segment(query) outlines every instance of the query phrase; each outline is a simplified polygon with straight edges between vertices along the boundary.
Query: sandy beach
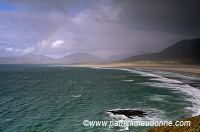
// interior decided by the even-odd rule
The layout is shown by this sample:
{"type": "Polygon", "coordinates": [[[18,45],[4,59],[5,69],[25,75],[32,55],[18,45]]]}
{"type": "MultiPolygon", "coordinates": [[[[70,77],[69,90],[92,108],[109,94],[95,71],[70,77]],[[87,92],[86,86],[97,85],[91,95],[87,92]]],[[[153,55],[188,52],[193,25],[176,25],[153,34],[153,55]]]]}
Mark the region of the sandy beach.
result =
{"type": "Polygon", "coordinates": [[[195,74],[200,75],[200,66],[190,65],[150,65],[152,66],[146,65],[142,65],[144,66],[133,66],[134,68],[147,69],[152,70],[156,70],[171,71],[185,73],[191,74],[195,74]]]}
{"type": "Polygon", "coordinates": [[[193,74],[200,76],[200,66],[196,65],[188,65],[172,64],[148,64],[132,63],[84,63],[86,64],[82,64],[70,65],[73,66],[90,67],[122,67],[137,68],[141,69],[154,70],[169,71],[178,72],[180,73],[193,74]]]}

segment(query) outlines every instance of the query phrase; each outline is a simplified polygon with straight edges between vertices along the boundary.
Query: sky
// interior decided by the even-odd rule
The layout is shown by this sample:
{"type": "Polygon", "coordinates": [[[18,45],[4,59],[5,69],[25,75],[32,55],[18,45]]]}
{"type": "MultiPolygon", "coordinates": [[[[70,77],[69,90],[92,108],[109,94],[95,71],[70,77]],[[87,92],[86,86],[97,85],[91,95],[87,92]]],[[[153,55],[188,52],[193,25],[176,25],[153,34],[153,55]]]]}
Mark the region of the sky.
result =
{"type": "Polygon", "coordinates": [[[0,0],[0,56],[11,56],[16,55],[18,56],[31,53],[49,56],[55,58],[59,58],[70,54],[79,52],[92,54],[103,58],[107,58],[113,55],[148,53],[158,52],[171,45],[179,41],[187,39],[200,38],[200,0],[0,0]]]}

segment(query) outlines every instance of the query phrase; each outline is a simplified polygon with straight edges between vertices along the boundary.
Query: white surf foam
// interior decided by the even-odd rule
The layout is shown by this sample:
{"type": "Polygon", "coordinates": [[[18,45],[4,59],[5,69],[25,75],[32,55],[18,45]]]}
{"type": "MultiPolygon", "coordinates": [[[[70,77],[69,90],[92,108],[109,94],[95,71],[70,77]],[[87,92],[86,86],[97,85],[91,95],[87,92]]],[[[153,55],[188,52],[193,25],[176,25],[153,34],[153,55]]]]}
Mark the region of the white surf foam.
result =
{"type": "MultiPolygon", "coordinates": [[[[148,73],[141,71],[132,70],[128,69],[129,70],[123,69],[124,70],[129,71],[135,73],[141,74],[142,76],[146,76],[153,77],[153,78],[149,80],[153,80],[160,81],[160,83],[156,82],[145,82],[141,84],[146,84],[146,85],[155,87],[172,88],[174,90],[178,90],[184,93],[185,93],[191,97],[185,99],[193,103],[193,107],[189,107],[185,108],[188,109],[194,112],[193,116],[199,115],[200,113],[200,90],[191,86],[187,85],[189,84],[185,84],[182,82],[174,79],[170,79],[168,78],[160,76],[162,75],[151,74],[153,73],[148,73]]],[[[190,77],[184,76],[186,78],[190,78],[194,79],[194,77],[190,77]]],[[[181,76],[180,74],[179,76],[181,76]]],[[[198,80],[197,78],[196,80],[198,80]]]]}
{"type": "Polygon", "coordinates": [[[160,76],[160,77],[149,79],[152,80],[159,81],[169,83],[176,83],[183,84],[183,82],[176,80],[167,78],[160,76]]]}
{"type": "Polygon", "coordinates": [[[77,98],[81,97],[81,95],[72,95],[72,97],[77,98]]]}
{"type": "Polygon", "coordinates": [[[90,67],[88,68],[99,69],[115,69],[115,68],[103,67],[90,67]]]}
{"type": "Polygon", "coordinates": [[[150,73],[150,70],[146,71],[148,72],[143,71],[130,69],[120,68],[100,68],[103,69],[112,69],[128,71],[129,72],[139,74],[142,76],[144,76],[153,77],[149,80],[153,80],[158,81],[160,82],[145,82],[141,84],[146,85],[156,87],[170,88],[176,91],[180,91],[190,96],[190,98],[187,98],[185,99],[191,102],[192,102],[193,106],[192,107],[188,107],[185,109],[188,109],[194,112],[193,116],[195,116],[200,114],[200,90],[191,86],[190,87],[187,83],[186,85],[185,83],[175,79],[172,79],[165,77],[162,76],[162,73],[167,74],[168,74],[170,78],[170,76],[176,77],[181,77],[187,79],[192,79],[198,81],[200,81],[200,79],[195,77],[183,75],[178,73],[164,72],[159,72],[160,75],[156,74],[150,73]]]}
{"type": "Polygon", "coordinates": [[[135,80],[129,79],[131,80],[122,80],[126,82],[131,82],[135,80]]]}
{"type": "Polygon", "coordinates": [[[154,87],[169,88],[170,88],[176,91],[180,91],[190,96],[189,98],[186,98],[186,100],[192,102],[193,106],[192,107],[188,107],[185,109],[188,109],[194,112],[193,116],[199,115],[200,113],[200,90],[188,85],[189,84],[178,84],[168,83],[164,82],[166,83],[160,82],[162,83],[152,82],[145,82],[141,84],[154,87]]]}
{"type": "Polygon", "coordinates": [[[157,101],[162,101],[162,102],[166,100],[164,99],[169,97],[166,95],[151,95],[153,96],[149,96],[150,100],[157,101]]]}
{"type": "MultiPolygon", "coordinates": [[[[163,116],[165,115],[164,112],[164,111],[159,110],[152,108],[141,108],[135,109],[128,108],[124,109],[116,109],[106,110],[108,111],[123,110],[140,110],[144,111],[147,115],[146,115],[142,117],[137,116],[133,116],[130,118],[128,118],[128,117],[124,115],[114,114],[110,112],[106,112],[109,116],[112,119],[110,120],[119,121],[128,121],[126,122],[131,121],[157,121],[167,119],[163,116]]],[[[117,131],[120,131],[129,130],[129,126],[121,126],[119,130],[117,131]]]]}

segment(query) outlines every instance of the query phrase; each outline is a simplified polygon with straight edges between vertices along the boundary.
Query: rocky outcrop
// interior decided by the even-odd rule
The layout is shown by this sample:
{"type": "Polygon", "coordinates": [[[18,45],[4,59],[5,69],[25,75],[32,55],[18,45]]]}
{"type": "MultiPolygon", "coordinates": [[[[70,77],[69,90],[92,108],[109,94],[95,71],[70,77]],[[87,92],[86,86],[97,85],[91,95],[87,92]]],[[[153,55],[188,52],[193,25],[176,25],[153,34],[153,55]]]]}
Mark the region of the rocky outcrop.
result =
{"type": "Polygon", "coordinates": [[[148,115],[143,111],[137,110],[123,109],[118,109],[120,110],[116,109],[118,110],[110,110],[106,111],[109,112],[113,114],[124,115],[130,118],[134,116],[137,116],[142,117],[146,115],[148,115]]]}

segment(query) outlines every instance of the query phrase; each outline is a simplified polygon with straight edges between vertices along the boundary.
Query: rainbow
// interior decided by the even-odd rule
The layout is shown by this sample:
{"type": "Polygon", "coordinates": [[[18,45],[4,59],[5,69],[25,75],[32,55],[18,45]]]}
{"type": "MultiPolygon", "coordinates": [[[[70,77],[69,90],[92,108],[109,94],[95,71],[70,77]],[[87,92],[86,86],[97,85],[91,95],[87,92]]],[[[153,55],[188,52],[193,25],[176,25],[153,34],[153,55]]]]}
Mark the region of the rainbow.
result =
{"type": "Polygon", "coordinates": [[[48,38],[44,40],[45,42],[44,43],[46,44],[41,45],[43,46],[38,47],[37,54],[40,54],[50,43],[54,38],[64,30],[67,24],[68,23],[65,23],[63,24],[58,28],[51,34],[47,37],[48,38]]]}

